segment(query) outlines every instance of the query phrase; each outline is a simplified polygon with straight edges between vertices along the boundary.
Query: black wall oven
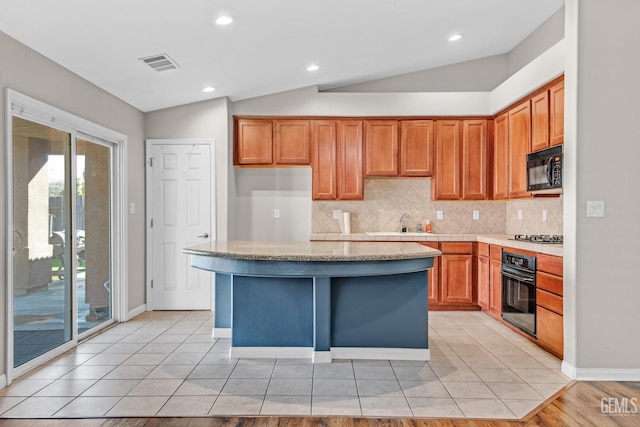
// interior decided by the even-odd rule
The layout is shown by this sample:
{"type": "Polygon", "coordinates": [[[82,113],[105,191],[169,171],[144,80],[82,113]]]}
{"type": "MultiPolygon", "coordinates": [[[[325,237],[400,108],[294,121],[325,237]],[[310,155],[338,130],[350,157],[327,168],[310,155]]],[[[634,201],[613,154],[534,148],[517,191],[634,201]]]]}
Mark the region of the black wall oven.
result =
{"type": "Polygon", "coordinates": [[[509,323],[533,337],[536,337],[536,258],[532,256],[507,252],[503,251],[501,271],[502,273],[502,318],[509,323]]]}

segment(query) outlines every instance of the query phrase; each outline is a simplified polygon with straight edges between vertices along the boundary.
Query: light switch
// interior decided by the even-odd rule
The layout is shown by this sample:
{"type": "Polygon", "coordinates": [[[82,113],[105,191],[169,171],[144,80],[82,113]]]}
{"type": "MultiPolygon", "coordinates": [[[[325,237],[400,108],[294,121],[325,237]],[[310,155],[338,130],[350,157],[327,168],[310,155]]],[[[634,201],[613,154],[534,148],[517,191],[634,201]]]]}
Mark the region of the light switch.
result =
{"type": "Polygon", "coordinates": [[[278,209],[274,209],[273,214],[273,218],[276,219],[280,219],[280,210],[278,209]]]}
{"type": "Polygon", "coordinates": [[[129,206],[129,213],[131,214],[135,214],[136,212],[136,207],[135,203],[130,203],[129,206]]]}
{"type": "Polygon", "coordinates": [[[587,201],[587,217],[604,217],[604,201],[587,201]]]}

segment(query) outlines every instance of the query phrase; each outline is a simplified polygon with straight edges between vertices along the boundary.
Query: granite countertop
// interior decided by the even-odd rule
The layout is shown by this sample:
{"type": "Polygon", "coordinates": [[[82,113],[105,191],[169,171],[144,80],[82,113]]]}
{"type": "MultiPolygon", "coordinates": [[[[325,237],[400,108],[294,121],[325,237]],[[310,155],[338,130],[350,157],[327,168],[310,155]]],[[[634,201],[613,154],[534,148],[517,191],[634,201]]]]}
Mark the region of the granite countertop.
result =
{"type": "Polygon", "coordinates": [[[310,235],[310,240],[315,241],[349,241],[353,242],[362,241],[389,242],[389,241],[410,242],[429,242],[466,241],[487,243],[517,249],[557,256],[563,256],[563,244],[544,244],[513,240],[514,236],[506,234],[446,234],[424,233],[400,233],[378,234],[356,233],[347,234],[333,233],[315,233],[310,235]]]}
{"type": "Polygon", "coordinates": [[[285,241],[214,241],[184,249],[183,252],[190,255],[201,255],[242,260],[310,262],[317,261],[329,262],[368,261],[383,261],[428,258],[439,256],[441,251],[410,242],[377,242],[373,244],[366,242],[338,241],[325,239],[325,241],[295,242],[285,241]]]}

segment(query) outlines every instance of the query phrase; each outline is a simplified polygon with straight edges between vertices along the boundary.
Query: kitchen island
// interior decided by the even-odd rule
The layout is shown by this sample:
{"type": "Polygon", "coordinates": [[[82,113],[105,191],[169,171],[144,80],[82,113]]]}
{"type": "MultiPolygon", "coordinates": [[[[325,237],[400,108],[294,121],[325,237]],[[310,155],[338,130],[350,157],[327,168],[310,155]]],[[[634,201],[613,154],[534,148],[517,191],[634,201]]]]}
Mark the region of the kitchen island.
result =
{"type": "Polygon", "coordinates": [[[193,267],[216,272],[214,328],[214,337],[231,337],[230,358],[310,358],[315,362],[330,362],[334,358],[369,359],[429,360],[427,314],[427,272],[440,251],[411,242],[292,242],[215,241],[185,249],[193,267]]]}

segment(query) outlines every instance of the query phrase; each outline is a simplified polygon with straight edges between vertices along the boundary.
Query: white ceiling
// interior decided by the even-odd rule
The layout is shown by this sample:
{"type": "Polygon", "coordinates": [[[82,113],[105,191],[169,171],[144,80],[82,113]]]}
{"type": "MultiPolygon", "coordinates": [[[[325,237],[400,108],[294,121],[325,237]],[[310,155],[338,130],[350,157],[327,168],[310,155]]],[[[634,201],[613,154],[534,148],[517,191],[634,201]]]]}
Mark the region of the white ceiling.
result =
{"type": "Polygon", "coordinates": [[[563,0],[112,0],[105,1],[73,0],[44,1],[38,0],[0,0],[0,30],[144,112],[225,96],[234,101],[313,85],[330,88],[392,76],[508,52],[563,5],[563,0]],[[137,59],[165,52],[180,65],[179,69],[159,73],[150,69],[137,59]],[[211,20],[222,14],[230,14],[237,20],[226,28],[212,25],[211,20]],[[454,33],[463,33],[465,38],[452,44],[446,40],[454,33]],[[321,68],[315,72],[307,72],[305,67],[316,62],[321,68]],[[216,86],[216,92],[206,94],[200,90],[207,85],[216,86]]]}

